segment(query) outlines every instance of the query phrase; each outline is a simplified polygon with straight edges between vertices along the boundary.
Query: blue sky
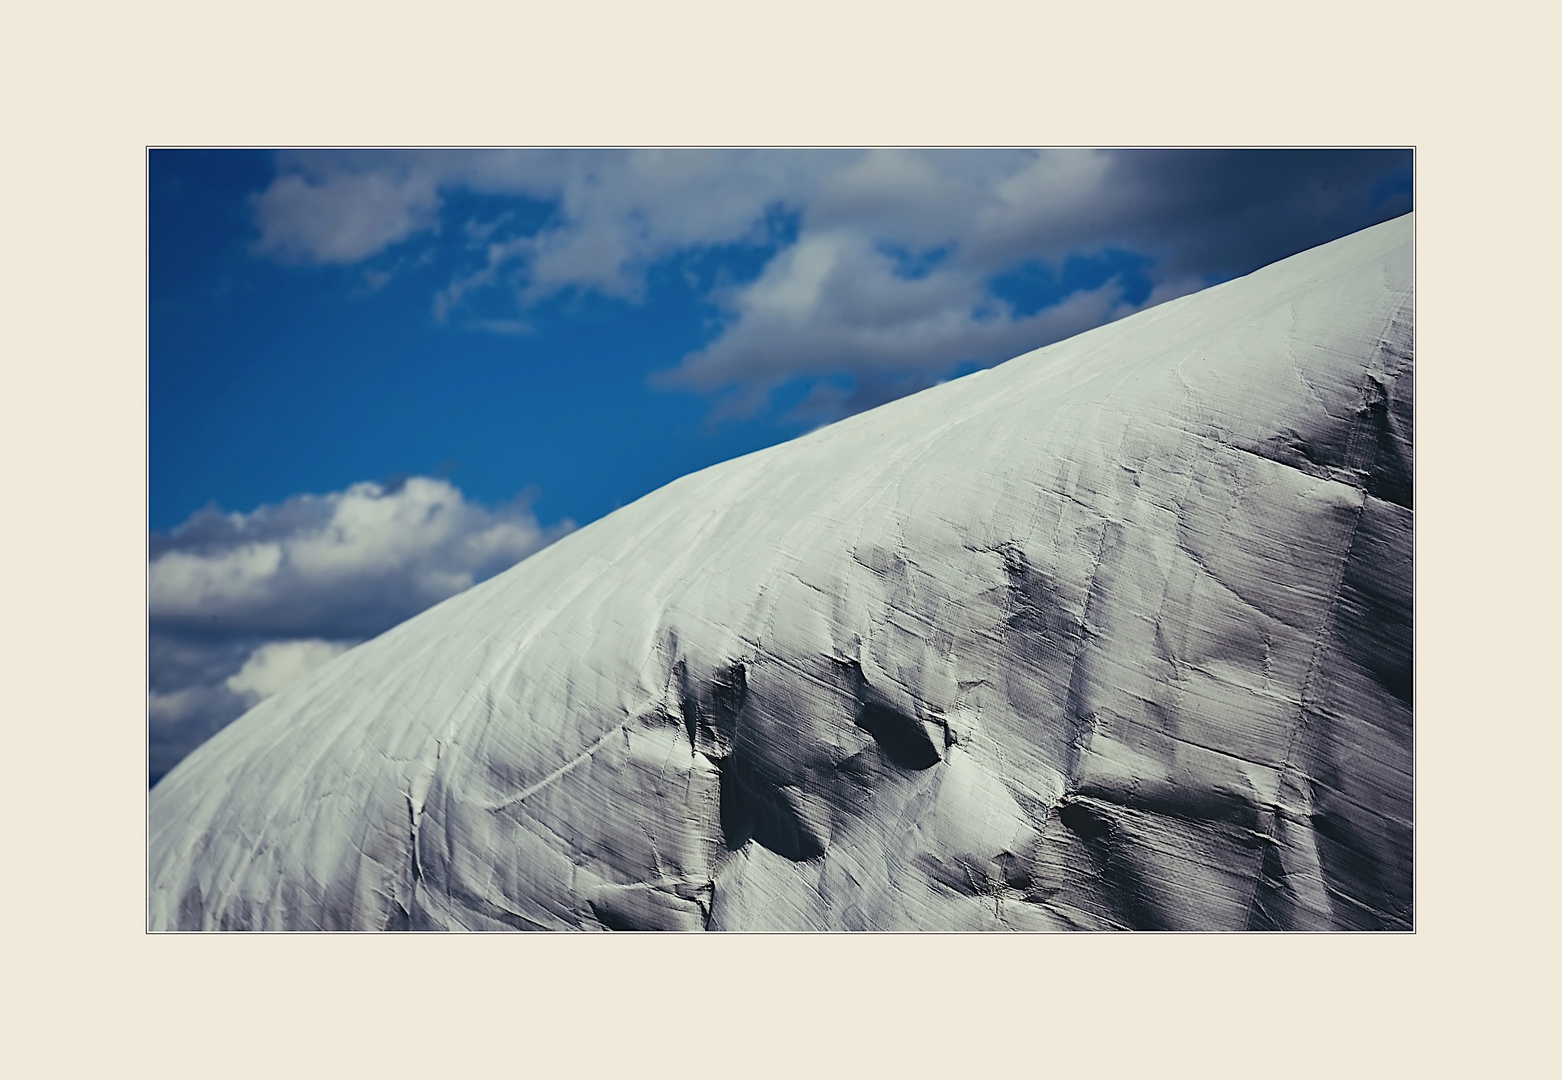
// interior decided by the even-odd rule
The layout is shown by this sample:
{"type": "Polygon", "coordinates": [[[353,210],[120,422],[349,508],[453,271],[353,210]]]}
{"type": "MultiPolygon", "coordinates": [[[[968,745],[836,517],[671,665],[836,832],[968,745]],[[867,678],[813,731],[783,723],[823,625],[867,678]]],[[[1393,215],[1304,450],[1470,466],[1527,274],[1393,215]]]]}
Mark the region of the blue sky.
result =
{"type": "Polygon", "coordinates": [[[149,443],[151,779],[252,704],[316,664],[679,476],[1220,281],[1412,209],[1409,151],[655,151],[157,151],[149,154],[149,443]]]}

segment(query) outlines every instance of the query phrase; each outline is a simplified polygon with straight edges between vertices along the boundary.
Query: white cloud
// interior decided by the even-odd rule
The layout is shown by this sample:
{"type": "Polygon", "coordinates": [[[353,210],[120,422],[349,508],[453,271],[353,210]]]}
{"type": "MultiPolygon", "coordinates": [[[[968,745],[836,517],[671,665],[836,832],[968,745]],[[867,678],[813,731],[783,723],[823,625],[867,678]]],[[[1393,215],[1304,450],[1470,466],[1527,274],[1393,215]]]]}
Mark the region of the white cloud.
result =
{"type": "Polygon", "coordinates": [[[224,681],[228,689],[246,698],[250,706],[282,690],[316,668],[347,650],[347,644],[316,639],[270,642],[256,649],[238,672],[224,681]]]}
{"type": "Polygon", "coordinates": [[[154,628],[183,628],[230,636],[351,638],[374,634],[531,554],[572,527],[567,522],[545,530],[523,502],[493,510],[468,501],[449,481],[416,476],[391,489],[367,481],[323,496],[303,495],[246,514],[203,511],[156,542],[149,568],[149,609],[154,628]]]}
{"type": "Polygon", "coordinates": [[[362,260],[414,234],[437,226],[440,202],[435,178],[425,173],[387,171],[343,173],[316,180],[295,173],[281,175],[254,200],[255,219],[261,231],[256,250],[286,259],[312,262],[351,264],[362,260]]]}
{"type": "Polygon", "coordinates": [[[262,600],[265,594],[265,583],[280,570],[282,558],[281,546],[275,543],[248,543],[221,552],[208,554],[171,551],[154,561],[151,570],[151,595],[165,599],[180,597],[187,606],[204,609],[219,605],[227,607],[262,600]]]}
{"type": "MultiPolygon", "coordinates": [[[[660,258],[699,246],[764,240],[767,214],[778,208],[799,216],[800,234],[743,296],[726,295],[730,335],[802,331],[817,342],[825,329],[876,325],[886,346],[898,340],[955,343],[963,339],[1030,341],[1022,331],[1007,336],[1000,327],[951,329],[953,307],[976,309],[986,298],[984,283],[1019,258],[1061,257],[1104,220],[1099,201],[1113,186],[1111,154],[1087,150],[945,151],[880,149],[861,151],[681,150],[298,154],[283,159],[283,172],[257,202],[265,250],[329,261],[359,260],[436,223],[441,187],[555,201],[557,215],[536,234],[503,238],[501,215],[488,223],[464,222],[460,231],[481,252],[482,264],[459,273],[434,298],[435,318],[499,332],[525,332],[528,307],[562,290],[581,289],[632,300],[643,299],[647,269],[660,258]],[[931,282],[898,273],[874,251],[886,247],[945,254],[931,282]],[[510,305],[511,314],[476,314],[471,303],[478,297],[510,305]],[[836,294],[829,304],[819,299],[826,286],[836,294]],[[931,314],[923,307],[931,298],[940,306],[931,314]]],[[[835,340],[841,370],[881,366],[890,359],[865,357],[861,333],[835,340]]],[[[917,370],[928,362],[919,347],[904,365],[917,370]]],[[[732,357],[753,354],[738,342],[726,349],[732,357]]],[[[691,356],[685,373],[704,365],[691,356]]]]}
{"type": "Polygon", "coordinates": [[[800,324],[810,319],[818,309],[826,280],[836,268],[852,244],[847,235],[808,235],[774,260],[760,279],[740,292],[735,306],[743,313],[800,324]]]}
{"type": "MultiPolygon", "coordinates": [[[[513,156],[478,177],[468,165],[449,163],[446,182],[503,188],[507,175],[530,174],[534,187],[559,201],[558,220],[535,235],[486,244],[483,265],[457,278],[435,300],[436,315],[444,319],[479,294],[509,296],[517,311],[560,289],[579,288],[636,300],[643,295],[646,268],[659,258],[690,247],[759,239],[767,211],[780,207],[798,215],[799,235],[772,258],[756,281],[709,295],[728,315],[715,340],[657,377],[660,385],[728,395],[718,414],[743,414],[765,407],[769,389],[793,377],[843,372],[870,379],[893,372],[912,377],[908,390],[930,371],[946,371],[959,361],[995,362],[1097,324],[1124,307],[1120,282],[1070,297],[1054,308],[1023,318],[990,294],[990,279],[1025,258],[1064,258],[1102,217],[1095,202],[1111,186],[1112,155],[1094,151],[920,151],[880,149],[863,152],[731,151],[637,151],[572,159],[513,156]],[[926,263],[910,273],[894,252],[926,263]]],[[[511,329],[516,323],[468,316],[465,325],[511,329]]]]}
{"type": "MultiPolygon", "coordinates": [[[[845,372],[884,385],[884,378],[901,374],[900,394],[919,388],[958,362],[993,363],[1099,325],[1124,307],[1121,282],[1113,280],[1093,290],[1075,292],[1057,304],[1028,316],[1018,316],[1008,305],[989,296],[981,273],[957,262],[940,264],[919,277],[902,276],[894,258],[880,250],[866,234],[807,236],[772,262],[757,281],[728,293],[722,300],[736,316],[722,335],[660,376],[661,383],[709,393],[747,383],[771,388],[794,376],[845,372]]],[[[763,407],[765,394],[750,392],[732,400],[724,411],[730,416],[763,407]]],[[[842,398],[850,409],[886,399],[872,393],[863,399],[842,398]]],[[[832,392],[820,390],[814,400],[823,402],[832,392]]]]}
{"type": "Polygon", "coordinates": [[[809,228],[846,229],[913,246],[933,247],[966,237],[981,210],[993,200],[993,188],[1010,171],[1032,159],[1033,153],[977,154],[875,149],[847,162],[822,180],[817,195],[808,201],[807,217],[809,228]]]}

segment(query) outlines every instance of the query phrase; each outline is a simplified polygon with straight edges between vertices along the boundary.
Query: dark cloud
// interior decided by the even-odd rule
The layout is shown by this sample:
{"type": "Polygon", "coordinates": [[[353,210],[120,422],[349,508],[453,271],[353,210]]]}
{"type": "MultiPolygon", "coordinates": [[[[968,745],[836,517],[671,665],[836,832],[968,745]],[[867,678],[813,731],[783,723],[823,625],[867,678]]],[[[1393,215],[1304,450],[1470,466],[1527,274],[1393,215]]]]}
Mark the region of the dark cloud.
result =
{"type": "MultiPolygon", "coordinates": [[[[1097,239],[1155,255],[1164,273],[1223,279],[1248,273],[1264,265],[1412,211],[1410,150],[1292,150],[1180,150],[1115,152],[1102,192],[1097,239]]],[[[1084,245],[1092,238],[1084,235],[1075,242],[1084,245]]]]}

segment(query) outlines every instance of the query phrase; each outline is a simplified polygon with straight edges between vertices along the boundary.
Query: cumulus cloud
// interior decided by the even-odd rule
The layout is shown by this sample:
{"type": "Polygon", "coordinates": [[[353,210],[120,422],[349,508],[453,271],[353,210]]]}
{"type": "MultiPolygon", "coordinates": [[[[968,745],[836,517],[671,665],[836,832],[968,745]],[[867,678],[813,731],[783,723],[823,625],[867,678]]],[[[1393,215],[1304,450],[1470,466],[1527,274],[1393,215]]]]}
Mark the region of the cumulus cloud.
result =
{"type": "Polygon", "coordinates": [[[150,642],[148,704],[153,782],[188,752],[248,708],[353,646],[526,557],[573,528],[570,522],[543,528],[524,499],[493,509],[471,502],[448,480],[415,477],[390,486],[366,481],[326,495],[302,495],[243,514],[203,510],[166,534],[152,535],[148,579],[150,642]]]}
{"type": "Polygon", "coordinates": [[[959,361],[990,364],[1099,325],[1125,304],[1122,283],[1115,279],[1093,290],[1075,292],[1031,315],[1019,315],[1011,304],[988,295],[981,272],[958,264],[909,279],[900,272],[899,261],[861,234],[839,233],[807,236],[774,260],[758,280],[721,298],[736,316],[726,332],[658,378],[662,383],[709,393],[746,383],[772,388],[795,376],[850,372],[865,382],[895,386],[897,374],[908,388],[918,388],[959,361]]]}
{"type": "Polygon", "coordinates": [[[516,233],[503,216],[447,223],[476,255],[431,299],[436,318],[501,333],[527,332],[535,305],[569,289],[640,302],[659,260],[724,245],[751,245],[770,254],[757,280],[711,284],[703,296],[718,320],[714,340],[686,357],[669,357],[659,383],[721,398],[727,411],[753,411],[786,379],[845,374],[861,384],[915,387],[961,363],[989,364],[1126,313],[1235,275],[1411,209],[1408,151],[950,150],[693,150],[306,152],[283,155],[279,176],[256,203],[263,249],[276,255],[352,263],[440,225],[441,191],[538,199],[554,208],[540,227],[516,233]],[[1148,289],[1121,279],[1065,291],[1047,302],[1056,311],[1022,311],[1002,300],[993,283],[1024,265],[1060,268],[1067,260],[1115,251],[1141,256],[1148,289]],[[783,238],[771,228],[779,216],[792,224],[783,238]]]}
{"type": "Polygon", "coordinates": [[[342,639],[376,633],[508,566],[555,539],[567,525],[544,530],[524,501],[494,510],[469,502],[448,480],[415,477],[391,488],[367,481],[327,495],[301,495],[247,514],[203,510],[165,536],[154,536],[149,571],[149,608],[154,628],[198,630],[208,636],[342,639]]]}

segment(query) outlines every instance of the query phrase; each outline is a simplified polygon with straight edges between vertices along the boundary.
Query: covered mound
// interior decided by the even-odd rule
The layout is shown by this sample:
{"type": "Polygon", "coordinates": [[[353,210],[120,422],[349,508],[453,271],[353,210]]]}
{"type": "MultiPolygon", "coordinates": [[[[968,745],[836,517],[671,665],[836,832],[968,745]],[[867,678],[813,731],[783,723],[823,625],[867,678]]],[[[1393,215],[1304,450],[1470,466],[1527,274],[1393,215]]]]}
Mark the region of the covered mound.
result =
{"type": "Polygon", "coordinates": [[[717,929],[1410,928],[1412,917],[1412,218],[1408,215],[1215,287],[673,483],[337,659],[251,711],[180,764],[150,794],[150,926],[160,929],[625,928],[717,929]]]}

